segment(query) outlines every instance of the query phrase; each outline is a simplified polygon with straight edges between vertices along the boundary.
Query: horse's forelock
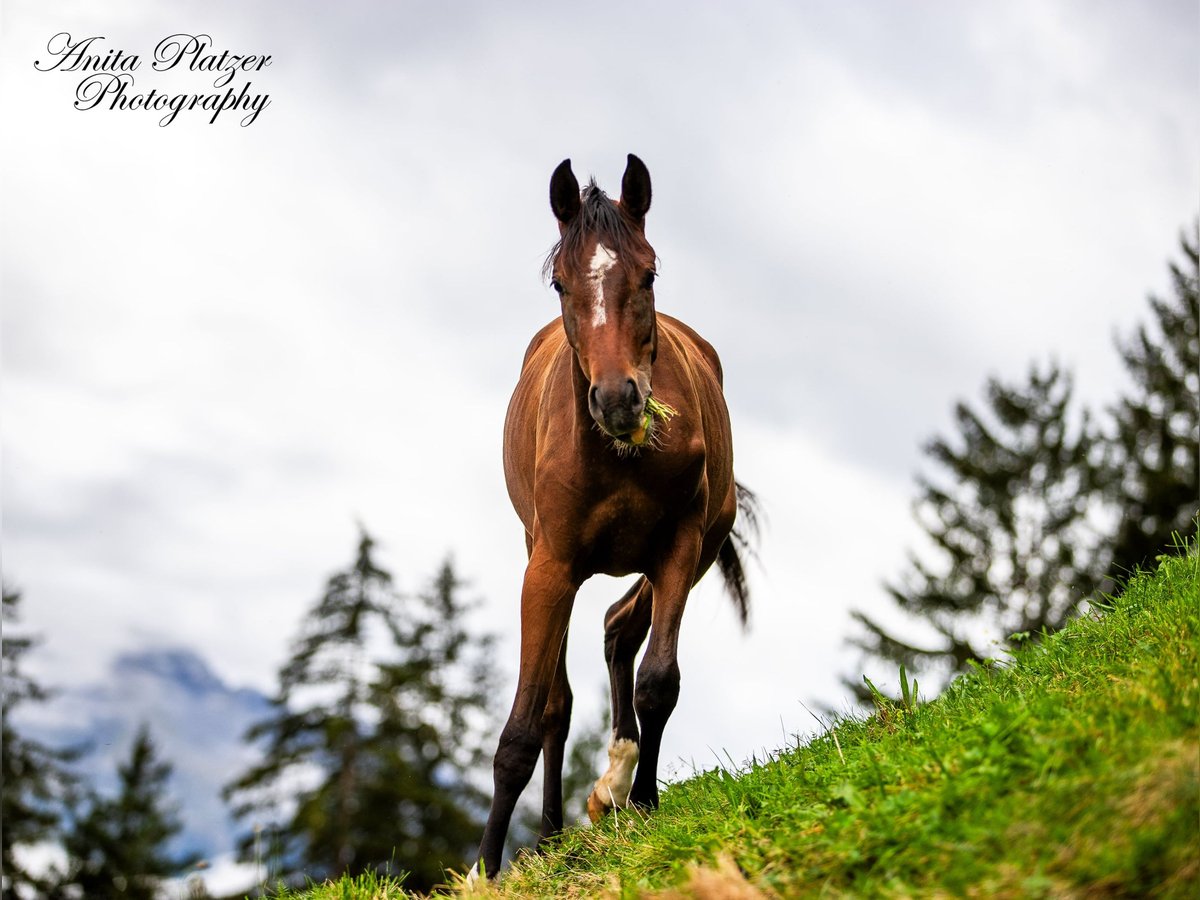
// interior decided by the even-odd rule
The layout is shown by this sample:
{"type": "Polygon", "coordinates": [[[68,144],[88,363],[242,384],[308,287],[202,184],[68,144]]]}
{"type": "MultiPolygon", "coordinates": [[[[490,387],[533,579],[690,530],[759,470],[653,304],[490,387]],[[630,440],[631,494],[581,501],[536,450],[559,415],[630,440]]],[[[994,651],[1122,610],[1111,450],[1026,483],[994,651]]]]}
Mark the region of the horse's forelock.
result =
{"type": "Polygon", "coordinates": [[[543,280],[552,278],[555,262],[561,258],[570,265],[577,265],[590,235],[601,242],[619,258],[629,258],[645,239],[621,210],[591,178],[581,193],[581,209],[567,226],[560,239],[549,251],[542,269],[543,280]]]}

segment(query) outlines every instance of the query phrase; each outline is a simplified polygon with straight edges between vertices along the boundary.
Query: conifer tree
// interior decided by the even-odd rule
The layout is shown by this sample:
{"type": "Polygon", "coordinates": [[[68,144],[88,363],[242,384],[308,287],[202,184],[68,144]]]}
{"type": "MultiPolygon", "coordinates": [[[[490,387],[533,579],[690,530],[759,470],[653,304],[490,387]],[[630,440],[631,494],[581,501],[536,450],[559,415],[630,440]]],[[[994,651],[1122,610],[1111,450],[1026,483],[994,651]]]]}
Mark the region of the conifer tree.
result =
{"type": "Polygon", "coordinates": [[[1154,557],[1169,548],[1173,534],[1191,535],[1200,505],[1200,416],[1197,405],[1200,401],[1200,234],[1194,230],[1192,239],[1181,238],[1182,264],[1170,264],[1173,294],[1169,301],[1151,297],[1152,326],[1142,326],[1129,342],[1118,345],[1134,390],[1122,397],[1112,410],[1116,431],[1110,442],[1108,493],[1120,517],[1111,550],[1113,580],[1123,581],[1139,566],[1153,565],[1154,557]]]}
{"type": "MultiPolygon", "coordinates": [[[[1118,346],[1134,386],[1110,410],[1112,423],[1106,434],[1092,429],[1087,415],[1070,412],[1070,380],[1054,366],[1045,375],[1035,370],[1023,390],[988,383],[991,428],[964,404],[957,407],[958,447],[938,438],[925,449],[941,470],[941,481],[920,480],[918,515],[936,550],[930,563],[912,553],[903,582],[887,588],[901,610],[933,627],[936,644],[898,637],[867,616],[854,613],[864,632],[850,641],[874,657],[918,669],[940,663],[951,673],[1018,640],[1060,627],[1089,593],[1105,593],[1171,546],[1172,534],[1192,534],[1200,505],[1200,221],[1190,237],[1181,239],[1183,262],[1171,265],[1173,296],[1169,301],[1151,297],[1152,323],[1118,346]],[[1104,531],[1098,523],[1115,518],[1116,528],[1104,531]]],[[[868,700],[871,692],[852,684],[859,699],[868,700]]]]}
{"type": "MultiPolygon", "coordinates": [[[[278,693],[271,700],[274,713],[248,730],[247,741],[265,741],[263,760],[226,788],[226,797],[238,797],[233,813],[241,818],[254,812],[271,820],[272,856],[285,873],[301,866],[318,878],[345,872],[355,860],[350,825],[355,814],[359,784],[359,755],[367,714],[365,698],[369,675],[367,652],[368,638],[394,626],[396,614],[391,575],[377,566],[372,555],[374,542],[364,531],[352,567],[329,578],[324,594],[308,615],[290,658],[280,670],[278,693]],[[288,797],[296,772],[317,770],[320,782],[288,797]]],[[[242,842],[244,856],[249,856],[253,840],[249,835],[242,842]]]]}
{"type": "Polygon", "coordinates": [[[3,594],[3,627],[2,650],[3,665],[2,804],[0,811],[3,881],[2,895],[5,900],[14,900],[22,893],[40,892],[48,889],[52,877],[27,871],[18,860],[14,848],[58,840],[63,808],[78,784],[67,766],[80,755],[78,750],[50,748],[21,734],[13,721],[13,713],[21,704],[45,702],[49,693],[21,671],[22,658],[36,645],[36,639],[13,631],[19,616],[20,592],[4,589],[3,594]]]}
{"type": "MultiPolygon", "coordinates": [[[[101,900],[151,900],[162,895],[162,880],[181,873],[197,861],[195,855],[175,855],[168,852],[166,844],[184,828],[176,810],[165,798],[173,766],[158,758],[147,726],[143,725],[134,739],[128,760],[118,767],[119,792],[110,800],[92,792],[85,813],[79,816],[63,841],[71,865],[66,882],[84,897],[101,900]]],[[[71,895],[60,886],[60,896],[71,895]]]]}
{"type": "Polygon", "coordinates": [[[489,797],[471,777],[482,765],[492,722],[487,709],[494,685],[490,637],[474,638],[461,624],[470,607],[462,598],[463,585],[449,560],[444,562],[427,590],[419,595],[400,629],[393,633],[396,657],[380,664],[370,692],[379,721],[368,741],[368,754],[378,762],[364,781],[362,795],[364,830],[357,842],[358,853],[375,869],[393,859],[396,866],[408,872],[407,886],[424,890],[443,880],[445,867],[461,868],[477,843],[489,797]],[[377,822],[388,822],[388,828],[370,827],[377,822]]]}
{"type": "Polygon", "coordinates": [[[912,553],[904,579],[886,588],[901,611],[932,626],[934,640],[898,638],[861,611],[853,614],[865,632],[850,641],[872,656],[918,670],[961,671],[972,661],[994,656],[1015,640],[1028,639],[1062,627],[1097,584],[1096,551],[1099,536],[1087,519],[1095,498],[1096,435],[1086,414],[1073,411],[1071,380],[1056,364],[1041,370],[1033,366],[1026,384],[1012,387],[992,378],[988,383],[986,413],[980,414],[962,402],[956,408],[957,439],[935,439],[924,449],[939,470],[936,477],[918,479],[921,493],[915,510],[936,551],[928,561],[912,553]]]}
{"type": "MultiPolygon", "coordinates": [[[[396,593],[391,575],[374,561],[374,541],[363,531],[353,567],[330,578],[325,593],[306,620],[292,655],[280,672],[280,691],[272,700],[274,714],[251,728],[246,739],[264,743],[264,759],[225,789],[237,816],[270,820],[271,850],[281,874],[323,878],[364,871],[406,871],[406,887],[425,890],[442,879],[445,867],[460,867],[477,838],[486,800],[468,775],[481,758],[490,721],[485,712],[491,676],[490,638],[472,638],[462,622],[470,607],[461,598],[461,583],[447,561],[430,590],[410,598],[396,593]]],[[[250,858],[255,840],[249,835],[242,841],[243,857],[250,858]]]]}

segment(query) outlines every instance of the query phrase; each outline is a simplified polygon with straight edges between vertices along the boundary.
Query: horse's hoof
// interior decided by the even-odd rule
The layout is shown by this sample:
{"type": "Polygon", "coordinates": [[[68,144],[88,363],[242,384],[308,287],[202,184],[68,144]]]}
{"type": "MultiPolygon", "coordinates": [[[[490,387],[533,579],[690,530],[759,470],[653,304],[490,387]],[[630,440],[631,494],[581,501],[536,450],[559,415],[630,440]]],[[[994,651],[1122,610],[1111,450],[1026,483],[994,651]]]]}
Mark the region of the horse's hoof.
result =
{"type": "Polygon", "coordinates": [[[594,824],[598,823],[611,808],[610,804],[600,799],[599,795],[594,791],[589,794],[587,801],[587,810],[590,821],[594,824]]]}

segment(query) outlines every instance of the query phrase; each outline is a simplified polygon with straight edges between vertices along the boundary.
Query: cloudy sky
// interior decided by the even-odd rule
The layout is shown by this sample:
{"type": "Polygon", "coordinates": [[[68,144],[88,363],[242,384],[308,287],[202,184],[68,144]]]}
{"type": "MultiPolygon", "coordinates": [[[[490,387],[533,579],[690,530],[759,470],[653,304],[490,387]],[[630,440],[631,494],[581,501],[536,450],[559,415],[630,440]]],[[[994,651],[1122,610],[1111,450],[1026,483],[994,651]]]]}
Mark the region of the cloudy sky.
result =
{"type": "MultiPolygon", "coordinates": [[[[1124,383],[1111,340],[1144,317],[1146,293],[1164,289],[1180,229],[1195,219],[1200,191],[1200,18],[1195,3],[608,3],[579,10],[528,3],[5,2],[0,9],[0,98],[3,114],[3,555],[5,581],[24,590],[26,624],[47,639],[30,668],[50,684],[83,686],[104,676],[117,653],[165,644],[199,651],[225,682],[269,691],[299,620],[331,572],[350,562],[361,519],[404,590],[418,589],[448,553],[484,603],[477,625],[502,634],[500,663],[514,673],[523,534],[506,498],[500,463],[501,422],[527,340],[558,308],[538,269],[557,232],[546,201],[549,173],[565,157],[616,195],[627,152],[646,160],[655,190],[646,230],[662,261],[657,305],[697,327],[723,354],[740,479],[759,492],[768,512],[750,631],[741,635],[717,584],[704,582],[691,601],[682,636],[683,693],[663,751],[678,772],[776,747],[814,724],[800,704],[844,705],[839,677],[862,670],[845,641],[852,606],[887,615],[881,581],[895,576],[917,535],[909,510],[922,440],[946,429],[955,399],[976,398],[987,375],[1021,378],[1032,360],[1059,359],[1075,372],[1080,396],[1100,405],[1124,383]],[[84,72],[43,71],[58,33],[142,58],[129,93],[223,94],[204,71],[153,71],[152,50],[168,34],[208,34],[218,52],[271,55],[270,66],[232,79],[270,102],[247,127],[242,114],[185,111],[163,128],[161,111],[73,108],[84,72]]],[[[598,578],[586,586],[575,609],[569,663],[580,713],[594,718],[602,695],[601,616],[622,585],[598,578]]],[[[495,707],[507,712],[511,680],[495,707]]]]}

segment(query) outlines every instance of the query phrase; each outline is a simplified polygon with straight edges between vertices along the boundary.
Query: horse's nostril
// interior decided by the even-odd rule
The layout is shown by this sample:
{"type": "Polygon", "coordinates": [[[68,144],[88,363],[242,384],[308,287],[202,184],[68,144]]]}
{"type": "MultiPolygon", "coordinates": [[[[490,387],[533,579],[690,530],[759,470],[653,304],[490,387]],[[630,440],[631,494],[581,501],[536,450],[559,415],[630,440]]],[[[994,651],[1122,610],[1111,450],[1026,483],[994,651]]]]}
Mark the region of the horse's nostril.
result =
{"type": "Polygon", "coordinates": [[[588,391],[588,399],[589,409],[594,417],[604,417],[606,426],[615,424],[626,417],[635,415],[641,399],[641,394],[636,381],[630,378],[623,380],[617,380],[593,384],[588,391]]]}

